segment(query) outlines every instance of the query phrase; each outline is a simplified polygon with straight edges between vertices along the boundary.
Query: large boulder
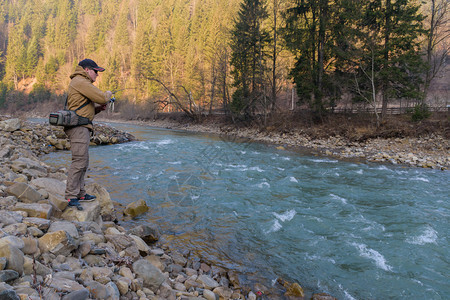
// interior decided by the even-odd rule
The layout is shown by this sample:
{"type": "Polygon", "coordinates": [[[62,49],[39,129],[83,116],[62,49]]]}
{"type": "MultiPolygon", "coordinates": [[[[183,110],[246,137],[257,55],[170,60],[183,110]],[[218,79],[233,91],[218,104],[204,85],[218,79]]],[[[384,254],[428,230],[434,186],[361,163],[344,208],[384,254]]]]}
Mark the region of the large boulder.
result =
{"type": "Polygon", "coordinates": [[[219,286],[213,290],[214,293],[219,296],[219,299],[233,299],[232,295],[233,293],[233,292],[230,288],[221,286],[219,286]]]}
{"type": "Polygon", "coordinates": [[[0,148],[0,159],[7,159],[11,157],[12,156],[14,147],[13,146],[9,144],[10,145],[3,146],[1,150],[0,148]]]}
{"type": "Polygon", "coordinates": [[[101,214],[102,216],[115,214],[114,213],[114,206],[110,196],[108,192],[105,188],[100,185],[96,183],[92,183],[87,186],[86,189],[88,193],[97,196],[96,200],[100,203],[101,209],[101,214]]]}
{"type": "Polygon", "coordinates": [[[9,244],[5,244],[2,246],[0,246],[0,257],[4,257],[8,260],[7,261],[6,269],[17,271],[20,275],[23,273],[24,269],[23,270],[24,260],[24,256],[23,252],[16,247],[9,244]]]}
{"type": "Polygon", "coordinates": [[[303,298],[304,296],[304,292],[301,286],[297,283],[291,283],[286,286],[285,285],[286,291],[284,295],[287,297],[292,297],[303,298]]]}
{"type": "Polygon", "coordinates": [[[0,247],[6,244],[9,244],[21,250],[25,247],[25,243],[24,242],[21,238],[14,236],[6,236],[1,238],[0,239],[0,247]]]}
{"type": "Polygon", "coordinates": [[[207,300],[216,300],[216,296],[218,296],[213,292],[209,290],[205,289],[203,291],[203,297],[207,300]]]}
{"type": "Polygon", "coordinates": [[[84,289],[84,287],[76,281],[64,278],[59,277],[55,277],[48,283],[49,287],[54,289],[58,292],[72,292],[82,290],[84,289]]]}
{"type": "Polygon", "coordinates": [[[134,235],[130,235],[130,239],[131,237],[134,241],[139,251],[149,253],[151,249],[150,248],[140,237],[134,235]]]}
{"type": "Polygon", "coordinates": [[[81,206],[83,207],[83,210],[79,210],[75,207],[68,206],[61,216],[62,219],[70,221],[87,222],[97,222],[101,221],[101,207],[99,201],[94,201],[90,202],[81,202],[81,206]]]}
{"type": "Polygon", "coordinates": [[[119,300],[120,298],[120,292],[117,286],[114,282],[111,281],[105,285],[111,300],[119,300]]]}
{"type": "Polygon", "coordinates": [[[156,292],[165,280],[165,278],[162,272],[148,261],[144,259],[141,259],[136,261],[133,265],[133,269],[138,277],[143,278],[144,286],[149,288],[154,292],[156,292]]]}
{"type": "Polygon", "coordinates": [[[12,162],[11,167],[14,171],[19,172],[26,174],[27,169],[30,175],[42,176],[46,176],[47,174],[47,169],[43,166],[41,164],[38,159],[32,159],[24,157],[20,157],[12,162]]]}
{"type": "Polygon", "coordinates": [[[150,209],[149,208],[146,203],[143,199],[140,199],[140,200],[133,202],[127,205],[125,211],[124,209],[124,214],[129,217],[133,218],[146,212],[150,209]]]}
{"type": "Polygon", "coordinates": [[[85,282],[85,284],[86,288],[90,291],[94,299],[109,299],[111,296],[110,292],[105,285],[95,281],[87,281],[89,282],[85,282]]]}
{"type": "Polygon", "coordinates": [[[7,188],[6,191],[9,195],[12,195],[16,197],[21,201],[27,203],[34,203],[40,201],[42,197],[40,193],[30,186],[28,184],[24,183],[17,182],[7,188]]]}
{"type": "Polygon", "coordinates": [[[45,190],[51,194],[62,196],[64,197],[66,184],[62,181],[52,178],[38,178],[30,181],[30,184],[40,189],[44,189],[45,190]]]}
{"type": "Polygon", "coordinates": [[[106,234],[105,236],[106,240],[112,244],[118,252],[124,251],[125,253],[124,254],[131,257],[135,259],[139,258],[139,251],[134,240],[130,237],[122,234],[106,234]]]}
{"type": "Polygon", "coordinates": [[[15,212],[9,211],[0,211],[0,223],[4,224],[5,225],[9,225],[19,223],[21,223],[23,219],[23,217],[19,214],[15,212]]]}
{"type": "Polygon", "coordinates": [[[336,300],[338,299],[326,293],[316,293],[318,294],[313,294],[312,298],[310,299],[313,300],[336,300]]]}
{"type": "Polygon", "coordinates": [[[21,223],[15,223],[17,224],[13,224],[3,227],[1,232],[0,230],[1,235],[2,234],[17,235],[25,235],[27,232],[27,227],[25,224],[21,223]]]}
{"type": "Polygon", "coordinates": [[[62,139],[56,138],[52,136],[47,136],[46,139],[48,143],[56,148],[56,149],[61,150],[70,149],[70,144],[67,139],[62,139]]]}
{"type": "Polygon", "coordinates": [[[42,264],[38,261],[26,256],[24,258],[24,274],[26,275],[30,275],[34,274],[38,275],[45,276],[49,274],[52,274],[53,270],[48,267],[42,264]]]}
{"type": "Polygon", "coordinates": [[[116,285],[121,295],[125,295],[129,291],[129,287],[131,284],[132,280],[128,279],[130,278],[121,277],[116,280],[116,285]]]}
{"type": "Polygon", "coordinates": [[[100,243],[104,243],[105,242],[105,238],[103,234],[99,234],[91,232],[85,232],[80,239],[80,242],[88,242],[92,243],[96,245],[100,243]]]}
{"type": "Polygon", "coordinates": [[[66,208],[68,206],[68,202],[63,196],[51,194],[49,193],[48,201],[54,208],[56,212],[63,212],[66,208]]]}
{"type": "Polygon", "coordinates": [[[56,221],[51,224],[49,230],[48,228],[48,233],[53,232],[59,231],[63,230],[67,232],[70,236],[74,238],[78,238],[79,236],[78,230],[77,230],[76,226],[72,222],[64,221],[56,221]]]}
{"type": "Polygon", "coordinates": [[[132,228],[132,229],[128,230],[128,234],[137,236],[141,238],[147,243],[153,243],[159,240],[160,236],[160,232],[158,226],[157,226],[153,224],[143,224],[132,228]]]}
{"type": "Polygon", "coordinates": [[[0,122],[0,129],[4,131],[11,132],[15,131],[20,129],[22,124],[21,123],[20,119],[16,118],[12,119],[10,119],[3,121],[0,122]]]}
{"type": "Polygon", "coordinates": [[[12,209],[15,211],[25,211],[28,215],[30,217],[36,217],[45,219],[49,219],[51,217],[52,213],[52,206],[48,204],[41,204],[35,203],[31,204],[25,203],[17,203],[12,209]]]}
{"type": "Polygon", "coordinates": [[[206,289],[211,290],[218,287],[219,285],[219,283],[209,276],[204,274],[203,274],[199,276],[198,277],[196,281],[197,283],[201,284],[202,287],[206,289]]]}
{"type": "MultiPolygon", "coordinates": [[[[18,199],[14,196],[7,196],[3,198],[1,196],[0,199],[0,207],[10,207],[15,205],[18,201],[18,199]]],[[[2,220],[1,218],[0,216],[0,220],[2,220]]]]}
{"type": "Polygon", "coordinates": [[[77,248],[78,244],[65,230],[59,230],[61,231],[50,232],[39,238],[39,247],[42,252],[50,252],[56,255],[62,255],[66,256],[70,254],[74,250],[77,248]]]}
{"type": "Polygon", "coordinates": [[[47,231],[51,223],[51,221],[50,220],[36,217],[26,217],[28,218],[23,218],[23,223],[30,227],[35,227],[39,229],[40,230],[47,231]]]}
{"type": "Polygon", "coordinates": [[[35,238],[31,236],[22,236],[21,239],[23,243],[24,247],[20,250],[22,250],[24,254],[32,255],[32,256],[38,253],[39,250],[38,245],[38,240],[35,238]]]}
{"type": "Polygon", "coordinates": [[[111,281],[111,277],[112,277],[114,273],[113,272],[110,268],[106,267],[93,267],[91,269],[94,280],[103,284],[106,284],[111,281]]]}
{"type": "Polygon", "coordinates": [[[18,272],[13,270],[3,270],[1,271],[0,272],[0,282],[8,282],[12,281],[16,279],[20,276],[18,272]]]}
{"type": "Polygon", "coordinates": [[[84,288],[84,289],[77,290],[70,293],[66,295],[61,298],[63,300],[86,300],[91,298],[89,297],[90,293],[89,290],[84,288]]]}
{"type": "Polygon", "coordinates": [[[15,291],[11,289],[7,289],[9,290],[4,290],[0,292],[0,299],[5,300],[20,300],[21,298],[17,295],[16,291],[15,291]]]}

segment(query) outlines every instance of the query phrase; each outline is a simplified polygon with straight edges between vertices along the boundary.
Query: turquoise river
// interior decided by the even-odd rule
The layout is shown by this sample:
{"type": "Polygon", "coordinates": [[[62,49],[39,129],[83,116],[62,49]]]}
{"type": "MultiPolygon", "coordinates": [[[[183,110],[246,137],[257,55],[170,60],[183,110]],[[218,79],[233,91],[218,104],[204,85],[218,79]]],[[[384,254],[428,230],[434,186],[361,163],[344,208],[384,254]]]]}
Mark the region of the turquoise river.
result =
{"type": "MultiPolygon", "coordinates": [[[[346,162],[284,150],[268,145],[240,140],[230,140],[218,136],[115,123],[113,127],[133,133],[140,141],[118,145],[91,147],[89,177],[105,187],[113,200],[125,204],[144,198],[151,209],[148,213],[123,225],[129,227],[137,223],[151,222],[159,225],[163,234],[163,239],[170,247],[190,251],[205,260],[228,269],[236,270],[244,283],[258,282],[276,289],[276,278],[300,283],[310,295],[315,292],[326,292],[340,299],[450,299],[450,249],[449,245],[450,227],[450,172],[381,164],[346,162]]],[[[44,159],[48,164],[68,166],[70,154],[67,150],[46,155],[44,159]]]]}

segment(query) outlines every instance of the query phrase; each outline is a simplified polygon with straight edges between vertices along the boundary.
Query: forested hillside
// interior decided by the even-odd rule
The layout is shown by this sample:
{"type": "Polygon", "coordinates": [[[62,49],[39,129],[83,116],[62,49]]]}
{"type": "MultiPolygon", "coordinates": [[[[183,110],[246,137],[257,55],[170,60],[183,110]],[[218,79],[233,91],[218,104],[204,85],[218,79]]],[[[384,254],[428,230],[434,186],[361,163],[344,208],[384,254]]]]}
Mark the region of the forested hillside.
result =
{"type": "Polygon", "coordinates": [[[106,90],[120,90],[120,95],[136,103],[151,103],[151,107],[164,111],[183,110],[188,113],[217,108],[248,115],[258,111],[274,111],[278,98],[289,99],[284,92],[295,86],[299,102],[317,112],[329,110],[345,99],[385,108],[390,101],[401,98],[412,99],[419,102],[424,99],[430,83],[445,62],[449,47],[442,43],[448,38],[448,0],[430,0],[423,4],[419,1],[395,0],[372,1],[352,0],[303,1],[283,0],[4,0],[0,5],[0,106],[19,96],[29,103],[43,101],[52,95],[64,93],[69,81],[69,76],[78,62],[84,58],[91,58],[107,69],[99,78],[99,88],[106,90]]]}
{"type": "Polygon", "coordinates": [[[148,78],[157,78],[172,88],[183,86],[188,90],[193,92],[193,97],[197,99],[205,96],[215,69],[219,66],[220,61],[225,59],[231,21],[238,8],[238,1],[197,0],[187,1],[172,0],[164,1],[110,0],[26,0],[12,1],[8,0],[1,3],[0,14],[0,50],[1,56],[0,73],[4,83],[17,89],[21,80],[33,77],[38,84],[43,84],[53,91],[63,92],[69,83],[69,76],[79,60],[88,56],[107,69],[100,77],[99,88],[114,90],[128,88],[136,89],[136,95],[140,100],[153,94],[159,87],[156,82],[150,82],[148,78]]]}

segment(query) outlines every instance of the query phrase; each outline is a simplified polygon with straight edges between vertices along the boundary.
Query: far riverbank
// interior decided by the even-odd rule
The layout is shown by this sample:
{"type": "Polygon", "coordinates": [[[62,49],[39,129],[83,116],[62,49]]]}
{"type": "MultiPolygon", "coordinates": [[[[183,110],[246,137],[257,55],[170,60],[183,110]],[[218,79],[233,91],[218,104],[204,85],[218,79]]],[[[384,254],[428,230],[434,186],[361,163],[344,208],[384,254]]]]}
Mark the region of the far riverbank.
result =
{"type": "MultiPolygon", "coordinates": [[[[428,168],[446,170],[450,167],[450,158],[449,154],[450,146],[449,139],[440,132],[429,131],[417,136],[408,136],[404,137],[399,134],[391,134],[396,137],[372,137],[365,138],[361,133],[357,136],[358,128],[354,128],[355,134],[350,137],[346,134],[340,135],[333,132],[327,137],[322,134],[298,128],[291,129],[269,128],[262,129],[257,127],[239,127],[229,124],[210,122],[197,123],[168,118],[160,118],[155,120],[145,121],[136,121],[122,120],[118,122],[133,123],[162,128],[182,130],[223,135],[230,137],[248,139],[253,141],[267,143],[290,149],[307,151],[313,154],[333,157],[338,159],[374,162],[405,165],[413,167],[428,168]]],[[[102,121],[109,121],[107,118],[102,121]]],[[[399,128],[399,133],[403,130],[399,128]]]]}

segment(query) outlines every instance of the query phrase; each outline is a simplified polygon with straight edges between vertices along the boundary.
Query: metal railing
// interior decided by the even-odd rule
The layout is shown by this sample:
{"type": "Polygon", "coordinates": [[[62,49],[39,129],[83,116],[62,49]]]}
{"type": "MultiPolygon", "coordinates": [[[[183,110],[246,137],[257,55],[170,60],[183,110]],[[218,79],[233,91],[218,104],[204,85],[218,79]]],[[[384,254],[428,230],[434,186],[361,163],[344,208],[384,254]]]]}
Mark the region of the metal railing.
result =
{"type": "MultiPolygon", "coordinates": [[[[375,113],[374,108],[370,107],[343,107],[339,108],[336,108],[332,109],[333,112],[338,113],[375,113]]],[[[404,114],[410,112],[415,108],[413,107],[389,107],[385,110],[387,114],[404,114]]],[[[429,112],[445,112],[450,111],[450,108],[445,106],[440,106],[436,107],[428,107],[429,112]]],[[[376,109],[377,114],[382,112],[382,108],[381,107],[376,109]]]]}

